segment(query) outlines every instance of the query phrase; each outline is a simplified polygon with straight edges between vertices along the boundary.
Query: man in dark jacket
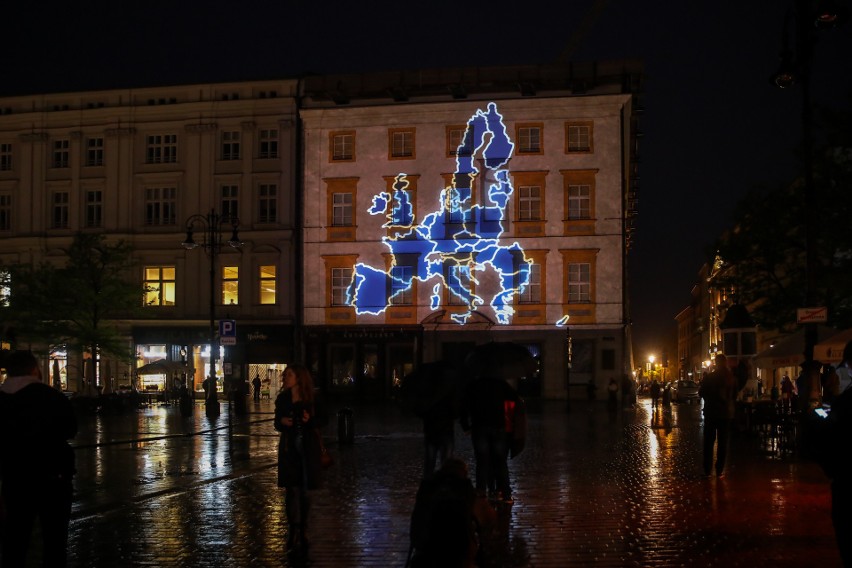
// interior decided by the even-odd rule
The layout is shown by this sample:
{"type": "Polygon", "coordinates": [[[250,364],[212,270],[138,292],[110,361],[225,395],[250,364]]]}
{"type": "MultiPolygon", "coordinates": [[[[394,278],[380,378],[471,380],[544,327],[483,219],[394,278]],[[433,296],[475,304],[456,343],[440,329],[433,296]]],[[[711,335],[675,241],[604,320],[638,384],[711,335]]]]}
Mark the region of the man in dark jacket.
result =
{"type": "Polygon", "coordinates": [[[713,468],[714,445],[716,448],[715,472],[719,476],[723,475],[726,458],[729,433],[735,394],[735,379],[727,364],[727,358],[722,354],[717,354],[715,358],[715,367],[714,371],[705,376],[699,387],[699,395],[704,401],[704,432],[703,465],[705,475],[710,475],[713,468]]]}
{"type": "Polygon", "coordinates": [[[514,418],[514,411],[519,402],[519,395],[505,380],[482,377],[471,382],[467,387],[464,394],[461,411],[461,425],[464,431],[470,433],[476,461],[475,484],[477,491],[484,495],[493,484],[498,492],[497,498],[508,504],[513,503],[507,462],[509,454],[513,424],[507,423],[514,418]]]}
{"type": "Polygon", "coordinates": [[[0,387],[0,442],[0,478],[2,482],[2,494],[0,500],[6,509],[2,532],[2,566],[10,568],[25,567],[29,542],[36,519],[39,518],[43,539],[42,559],[45,566],[57,567],[66,566],[67,542],[72,500],[72,478],[75,471],[73,448],[66,442],[77,434],[77,422],[70,402],[62,393],[41,382],[41,374],[37,360],[29,351],[16,351],[6,358],[7,379],[0,387]]]}

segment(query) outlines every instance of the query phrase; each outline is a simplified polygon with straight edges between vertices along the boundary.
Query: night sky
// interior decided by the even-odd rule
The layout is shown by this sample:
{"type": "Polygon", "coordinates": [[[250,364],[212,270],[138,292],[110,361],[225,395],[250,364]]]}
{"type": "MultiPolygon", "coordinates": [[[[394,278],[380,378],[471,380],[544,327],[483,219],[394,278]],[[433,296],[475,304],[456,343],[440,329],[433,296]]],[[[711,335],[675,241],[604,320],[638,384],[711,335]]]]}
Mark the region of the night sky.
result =
{"type": "MultiPolygon", "coordinates": [[[[732,223],[732,212],[739,197],[756,185],[772,185],[793,179],[800,136],[801,90],[778,91],[767,81],[778,65],[786,3],[774,0],[679,3],[580,0],[556,3],[541,0],[477,2],[435,0],[421,3],[283,0],[131,2],[97,1],[56,3],[22,2],[2,8],[4,65],[0,69],[0,96],[22,94],[291,77],[303,73],[344,73],[444,67],[535,64],[616,59],[642,59],[646,74],[643,104],[638,229],[630,258],[635,356],[641,361],[662,351],[666,339],[674,359],[675,315],[686,306],[709,244],[732,223]]],[[[815,51],[812,95],[814,102],[852,108],[852,22],[842,29],[822,34],[815,51]]]]}

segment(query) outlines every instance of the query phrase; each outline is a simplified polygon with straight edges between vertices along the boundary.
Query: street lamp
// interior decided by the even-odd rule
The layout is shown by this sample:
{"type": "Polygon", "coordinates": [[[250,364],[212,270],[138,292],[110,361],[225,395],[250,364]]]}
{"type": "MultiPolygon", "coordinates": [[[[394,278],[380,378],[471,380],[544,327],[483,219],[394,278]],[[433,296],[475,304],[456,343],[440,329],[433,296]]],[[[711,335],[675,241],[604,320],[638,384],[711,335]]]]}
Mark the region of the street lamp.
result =
{"type": "Polygon", "coordinates": [[[220,412],[216,386],[216,363],[219,352],[219,344],[215,320],[215,284],[216,258],[221,250],[223,238],[223,229],[231,228],[232,232],[231,237],[226,243],[233,248],[239,248],[243,245],[238,236],[239,219],[235,216],[218,214],[214,209],[205,215],[197,214],[191,215],[186,221],[186,238],[181,245],[188,251],[200,246],[209,254],[210,262],[209,282],[210,286],[209,318],[210,348],[210,368],[205,402],[207,415],[211,417],[218,416],[220,412]],[[203,231],[203,238],[201,243],[196,243],[192,235],[195,230],[203,231]]]}
{"type": "MultiPolygon", "coordinates": [[[[802,86],[802,104],[801,113],[804,184],[806,266],[806,279],[805,302],[808,308],[815,307],[818,276],[817,244],[819,227],[818,202],[813,177],[813,121],[810,84],[812,63],[818,30],[833,28],[843,23],[848,15],[845,6],[836,0],[795,0],[793,15],[795,34],[794,49],[790,48],[788,40],[788,28],[790,21],[790,11],[785,14],[780,67],[770,78],[770,82],[783,90],[798,84],[802,86]]],[[[812,373],[813,351],[818,335],[816,323],[805,323],[804,368],[806,373],[812,373]]]]}

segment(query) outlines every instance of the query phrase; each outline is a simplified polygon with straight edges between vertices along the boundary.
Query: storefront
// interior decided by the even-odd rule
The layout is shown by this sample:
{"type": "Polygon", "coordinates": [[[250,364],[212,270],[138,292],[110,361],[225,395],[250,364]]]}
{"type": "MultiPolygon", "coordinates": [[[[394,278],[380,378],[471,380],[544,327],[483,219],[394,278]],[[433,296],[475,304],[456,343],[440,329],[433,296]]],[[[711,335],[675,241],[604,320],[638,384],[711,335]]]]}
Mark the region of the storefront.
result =
{"type": "Polygon", "coordinates": [[[377,327],[325,327],[307,328],[305,332],[306,360],[318,386],[329,395],[351,396],[373,399],[381,399],[391,397],[405,375],[413,371],[418,360],[419,347],[422,343],[422,329],[418,327],[377,327]]]}

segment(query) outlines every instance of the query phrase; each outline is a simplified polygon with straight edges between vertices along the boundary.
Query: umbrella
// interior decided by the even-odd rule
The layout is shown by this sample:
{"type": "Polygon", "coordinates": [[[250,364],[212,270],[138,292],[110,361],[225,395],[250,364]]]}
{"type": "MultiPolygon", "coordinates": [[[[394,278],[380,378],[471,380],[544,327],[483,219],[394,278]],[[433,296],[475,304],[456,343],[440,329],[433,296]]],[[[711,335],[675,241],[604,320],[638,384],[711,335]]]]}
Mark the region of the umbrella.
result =
{"type": "Polygon", "coordinates": [[[512,342],[491,342],[476,346],[470,354],[465,358],[465,366],[474,377],[500,379],[513,382],[523,377],[532,377],[537,371],[537,362],[528,349],[523,345],[512,342]]]}
{"type": "Polygon", "coordinates": [[[404,376],[400,386],[400,398],[402,405],[416,414],[421,416],[427,413],[435,404],[444,399],[458,394],[464,376],[451,363],[440,361],[421,364],[416,370],[404,376]]]}

